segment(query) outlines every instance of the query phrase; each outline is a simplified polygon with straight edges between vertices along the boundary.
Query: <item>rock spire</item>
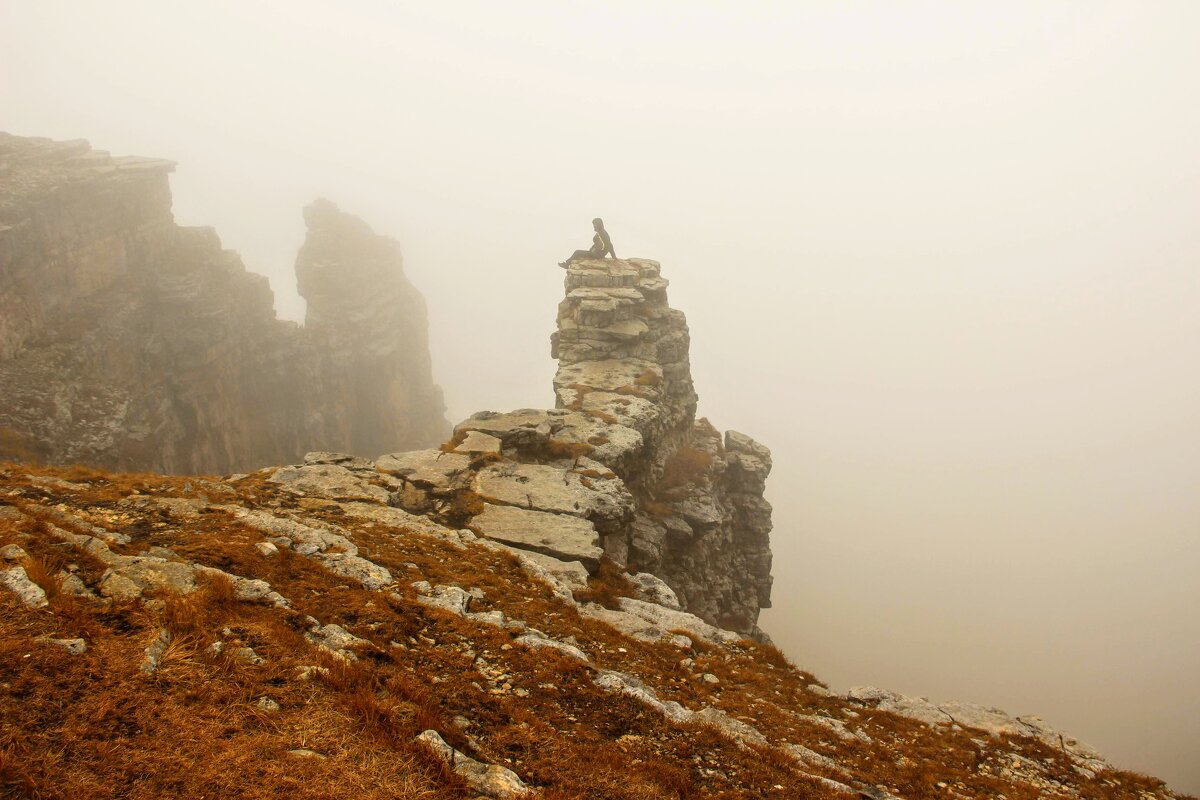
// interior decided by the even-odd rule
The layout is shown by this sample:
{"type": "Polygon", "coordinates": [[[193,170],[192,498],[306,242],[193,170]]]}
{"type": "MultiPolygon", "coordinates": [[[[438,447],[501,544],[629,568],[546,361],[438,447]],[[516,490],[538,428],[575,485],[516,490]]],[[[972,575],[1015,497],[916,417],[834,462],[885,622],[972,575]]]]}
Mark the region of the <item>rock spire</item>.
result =
{"type": "Polygon", "coordinates": [[[441,395],[430,374],[424,301],[403,275],[397,246],[324,200],[307,209],[308,239],[296,265],[302,291],[309,305],[309,324],[303,327],[276,319],[267,278],[248,272],[236,254],[223,248],[213,229],[180,227],[173,220],[168,177],[175,165],[166,160],[113,157],[80,141],[60,142],[0,134],[0,458],[179,473],[229,472],[294,461],[313,448],[371,451],[415,447],[438,441],[446,432],[441,395]]]}
{"type": "Polygon", "coordinates": [[[514,548],[537,553],[550,571],[583,579],[606,557],[630,571],[658,576],[670,587],[682,608],[713,623],[750,635],[758,635],[757,616],[770,603],[770,506],[762,496],[771,464],[768,448],[733,430],[722,436],[707,420],[695,418],[696,402],[689,365],[689,337],[684,315],[667,304],[667,284],[656,261],[632,260],[583,260],[569,265],[551,353],[560,361],[554,382],[556,409],[477,413],[456,427],[454,438],[440,449],[387,455],[375,465],[402,482],[396,496],[412,512],[431,513],[514,548]]]}

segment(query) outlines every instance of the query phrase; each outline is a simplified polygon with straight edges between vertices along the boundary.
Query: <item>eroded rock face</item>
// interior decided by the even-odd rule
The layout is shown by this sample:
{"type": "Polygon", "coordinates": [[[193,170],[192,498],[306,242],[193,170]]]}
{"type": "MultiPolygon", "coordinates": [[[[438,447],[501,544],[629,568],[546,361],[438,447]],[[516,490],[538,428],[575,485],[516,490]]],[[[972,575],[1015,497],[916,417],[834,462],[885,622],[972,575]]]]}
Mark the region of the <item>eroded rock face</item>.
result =
{"type": "Polygon", "coordinates": [[[446,428],[440,391],[431,380],[423,299],[405,278],[396,245],[324,200],[305,209],[308,236],[297,262],[297,277],[309,309],[305,327],[276,319],[267,278],[250,273],[210,228],[184,228],[173,222],[168,176],[175,164],[157,159],[114,158],[82,141],[58,142],[0,134],[0,459],[35,459],[50,463],[85,463],[109,468],[188,473],[232,472],[297,461],[306,451],[318,449],[372,453],[426,446],[442,439],[446,428]]]}
{"type": "Polygon", "coordinates": [[[656,261],[583,260],[569,265],[551,351],[560,363],[554,382],[557,408],[478,413],[456,426],[454,439],[441,450],[392,454],[376,459],[377,469],[403,481],[393,500],[416,513],[430,513],[507,545],[597,569],[601,552],[623,566],[660,577],[666,584],[656,597],[721,627],[756,636],[758,611],[769,605],[771,508],[762,495],[772,462],[767,448],[737,431],[722,435],[705,420],[697,420],[685,316],[667,305],[666,282],[656,261]]]}

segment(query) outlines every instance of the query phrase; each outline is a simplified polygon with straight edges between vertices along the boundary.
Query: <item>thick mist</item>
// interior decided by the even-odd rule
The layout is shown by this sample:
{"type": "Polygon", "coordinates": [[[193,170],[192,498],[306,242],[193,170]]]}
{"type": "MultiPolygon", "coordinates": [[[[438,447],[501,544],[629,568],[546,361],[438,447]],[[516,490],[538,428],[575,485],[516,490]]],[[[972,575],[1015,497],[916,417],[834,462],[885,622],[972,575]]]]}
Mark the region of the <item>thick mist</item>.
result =
{"type": "Polygon", "coordinates": [[[251,269],[270,275],[282,316],[303,318],[291,266],[303,235],[300,207],[322,194],[402,242],[408,274],[429,301],[434,368],[455,421],[483,408],[544,407],[552,402],[549,342],[563,275],[554,263],[590,241],[590,218],[603,215],[619,254],[659,259],[693,331],[692,359],[703,415],[771,445],[776,466],[767,489],[775,508],[775,605],[762,624],[795,661],[840,688],[862,683],[1035,714],[1097,746],[1118,764],[1162,776],[1179,789],[1200,792],[1200,210],[1200,5],[1192,3],[826,3],[765,5],[598,3],[277,3],[49,2],[0,4],[0,128],[23,135],[89,139],[96,148],[179,160],[173,186],[180,223],[213,226],[251,269]]]}

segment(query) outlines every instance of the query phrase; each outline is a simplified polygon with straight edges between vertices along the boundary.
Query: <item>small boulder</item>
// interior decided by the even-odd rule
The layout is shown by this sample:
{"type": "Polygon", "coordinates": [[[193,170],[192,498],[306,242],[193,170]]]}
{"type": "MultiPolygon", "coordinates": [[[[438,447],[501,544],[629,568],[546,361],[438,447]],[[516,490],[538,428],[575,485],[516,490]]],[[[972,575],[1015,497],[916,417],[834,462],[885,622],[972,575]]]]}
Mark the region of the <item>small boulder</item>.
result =
{"type": "Polygon", "coordinates": [[[61,648],[71,655],[81,655],[87,651],[87,645],[84,639],[80,638],[64,639],[60,639],[42,636],[35,639],[39,643],[61,648]]]}
{"type": "Polygon", "coordinates": [[[418,735],[417,740],[424,743],[436,757],[449,767],[466,782],[471,789],[487,797],[501,800],[524,797],[529,793],[529,789],[514,772],[501,766],[485,764],[475,760],[456,750],[444,741],[435,730],[427,730],[418,735]]]}
{"type": "Polygon", "coordinates": [[[43,608],[50,605],[44,590],[30,579],[22,566],[15,566],[7,570],[0,572],[0,583],[2,583],[19,598],[23,604],[30,608],[43,608]]]}
{"type": "Polygon", "coordinates": [[[22,548],[14,544],[10,544],[0,548],[0,558],[8,562],[22,561],[26,560],[28,556],[22,548]]]}

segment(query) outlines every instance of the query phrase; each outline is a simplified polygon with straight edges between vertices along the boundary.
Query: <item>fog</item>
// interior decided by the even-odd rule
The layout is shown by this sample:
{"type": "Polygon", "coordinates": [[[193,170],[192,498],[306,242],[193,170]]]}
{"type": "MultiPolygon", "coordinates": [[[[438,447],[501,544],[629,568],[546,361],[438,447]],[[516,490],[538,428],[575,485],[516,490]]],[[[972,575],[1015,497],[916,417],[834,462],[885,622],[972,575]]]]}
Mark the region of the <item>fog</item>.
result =
{"type": "Polygon", "coordinates": [[[1200,55],[1200,4],[1189,2],[668,4],[618,3],[0,2],[0,127],[16,134],[88,139],[99,149],[178,160],[172,183],[180,223],[213,226],[251,269],[270,276],[281,316],[303,317],[291,267],[303,234],[300,207],[322,194],[402,243],[408,275],[429,300],[434,367],[454,421],[481,410],[552,404],[549,338],[563,286],[557,261],[590,242],[590,218],[602,215],[619,254],[659,259],[693,331],[692,360],[702,410],[717,426],[747,432],[773,448],[775,603],[762,624],[794,661],[841,689],[861,683],[1033,713],[1097,746],[1119,765],[1159,775],[1178,789],[1200,792],[1200,55]]]}

